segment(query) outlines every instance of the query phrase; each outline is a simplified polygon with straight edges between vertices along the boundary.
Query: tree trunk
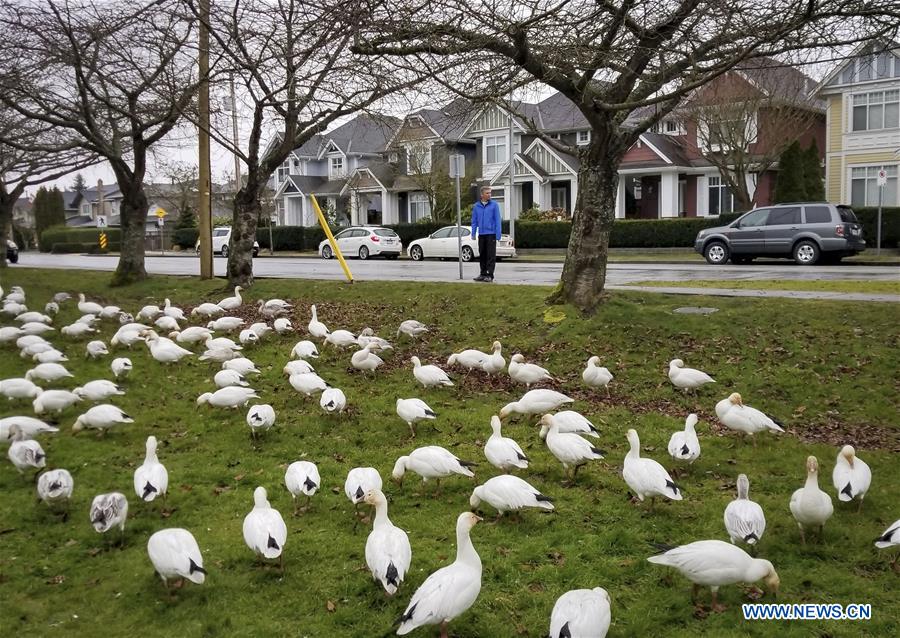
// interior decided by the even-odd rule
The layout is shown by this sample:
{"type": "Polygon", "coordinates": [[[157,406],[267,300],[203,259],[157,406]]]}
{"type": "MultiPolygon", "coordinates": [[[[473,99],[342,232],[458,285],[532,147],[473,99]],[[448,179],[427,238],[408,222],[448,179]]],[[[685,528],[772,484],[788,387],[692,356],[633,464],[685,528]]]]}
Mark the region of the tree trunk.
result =
{"type": "Polygon", "coordinates": [[[258,222],[261,212],[260,196],[263,184],[251,174],[248,178],[247,183],[235,194],[232,228],[227,265],[229,286],[237,286],[248,287],[253,284],[253,273],[252,254],[258,222]]]}
{"type": "Polygon", "coordinates": [[[148,201],[141,180],[119,180],[118,185],[123,196],[120,208],[121,241],[119,262],[111,284],[115,286],[128,284],[145,279],[147,275],[145,268],[145,227],[148,208],[148,201]]]}
{"type": "Polygon", "coordinates": [[[13,211],[15,203],[15,199],[7,201],[6,198],[0,197],[0,269],[4,269],[7,267],[6,250],[6,241],[10,239],[11,227],[13,216],[13,211]]]}

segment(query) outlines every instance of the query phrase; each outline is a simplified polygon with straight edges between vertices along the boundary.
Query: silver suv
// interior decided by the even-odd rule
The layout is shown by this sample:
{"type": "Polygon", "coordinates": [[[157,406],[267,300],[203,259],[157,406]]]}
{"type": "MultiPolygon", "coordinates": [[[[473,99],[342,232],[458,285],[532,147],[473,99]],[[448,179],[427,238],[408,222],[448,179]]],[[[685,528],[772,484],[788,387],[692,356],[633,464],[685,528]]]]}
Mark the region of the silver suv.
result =
{"type": "Polygon", "coordinates": [[[701,230],[695,240],[695,251],[703,255],[710,264],[723,265],[730,259],[734,264],[747,263],[756,257],[776,257],[791,258],[799,265],[811,265],[821,261],[839,262],[841,258],[858,254],[866,248],[860,223],[850,207],[820,202],[779,204],[752,210],[728,225],[701,230]]]}

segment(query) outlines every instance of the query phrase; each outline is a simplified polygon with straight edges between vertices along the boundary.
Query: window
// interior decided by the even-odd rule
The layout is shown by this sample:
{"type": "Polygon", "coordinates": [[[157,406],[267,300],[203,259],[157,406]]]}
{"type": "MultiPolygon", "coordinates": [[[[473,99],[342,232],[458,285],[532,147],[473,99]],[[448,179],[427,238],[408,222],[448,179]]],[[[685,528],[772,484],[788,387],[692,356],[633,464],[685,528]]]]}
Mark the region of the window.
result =
{"type": "Polygon", "coordinates": [[[590,142],[591,136],[591,130],[585,131],[577,131],[577,145],[586,145],[590,142]]]}
{"type": "Polygon", "coordinates": [[[882,204],[888,206],[892,206],[898,204],[898,166],[881,166],[855,167],[851,169],[851,206],[877,206],[879,199],[879,188],[877,184],[878,170],[885,170],[887,177],[886,185],[882,189],[882,204]]]}
{"type": "Polygon", "coordinates": [[[766,208],[756,210],[749,213],[742,218],[739,224],[739,228],[756,227],[765,226],[771,209],[766,208]]]}
{"type": "MultiPolygon", "coordinates": [[[[215,237],[221,237],[228,236],[231,229],[225,228],[223,229],[214,229],[212,236],[215,237]]],[[[283,200],[279,200],[279,202],[283,209],[283,200]]]]}
{"type": "Polygon", "coordinates": [[[329,179],[339,179],[345,177],[344,168],[344,157],[332,157],[329,161],[329,179]]]}
{"type": "Polygon", "coordinates": [[[852,131],[877,130],[889,128],[898,128],[900,124],[900,90],[891,90],[852,95],[852,131]]]}
{"type": "Polygon", "coordinates": [[[672,135],[684,135],[686,132],[681,122],[677,120],[666,120],[659,122],[655,125],[653,130],[659,134],[672,135]]]}
{"type": "Polygon", "coordinates": [[[285,181],[290,171],[289,163],[285,161],[285,163],[278,167],[276,172],[277,174],[276,180],[278,184],[280,184],[285,181]]]}
{"type": "Polygon", "coordinates": [[[497,164],[507,161],[507,140],[506,136],[486,136],[484,139],[484,164],[497,164]]]}
{"type": "Polygon", "coordinates": [[[395,163],[395,164],[399,162],[399,154],[396,152],[391,152],[389,155],[389,162],[391,163],[395,163]]]}
{"type": "Polygon", "coordinates": [[[423,193],[412,193],[409,197],[409,221],[412,223],[430,216],[430,204],[427,195],[423,193]]]}
{"type": "Polygon", "coordinates": [[[410,143],[406,148],[407,154],[407,174],[427,174],[431,172],[431,144],[427,142],[410,143]]]}
{"type": "Polygon", "coordinates": [[[708,181],[709,207],[708,212],[711,215],[717,215],[734,211],[734,198],[730,189],[722,180],[720,176],[709,176],[708,181]]]}
{"type": "Polygon", "coordinates": [[[341,239],[348,238],[352,236],[354,231],[349,229],[347,230],[341,231],[341,232],[336,235],[335,234],[335,239],[341,239]]]}
{"type": "Polygon", "coordinates": [[[564,185],[553,185],[551,188],[551,208],[558,209],[568,210],[568,188],[564,185]]]}
{"type": "Polygon", "coordinates": [[[805,222],[808,224],[827,224],[831,222],[831,215],[830,208],[826,206],[805,206],[805,222]]]}
{"type": "Polygon", "coordinates": [[[801,223],[801,211],[799,206],[790,206],[786,207],[779,207],[772,209],[766,225],[770,226],[781,225],[795,225],[801,223]]]}
{"type": "Polygon", "coordinates": [[[548,134],[549,139],[554,140],[560,140],[561,138],[560,134],[558,133],[552,133],[548,134]]]}
{"type": "Polygon", "coordinates": [[[451,237],[455,228],[450,227],[446,227],[440,229],[432,234],[432,239],[445,239],[451,237]]]}
{"type": "Polygon", "coordinates": [[[839,205],[837,208],[840,218],[842,222],[851,223],[858,223],[858,219],[854,212],[851,208],[847,206],[839,205]]]}
{"type": "Polygon", "coordinates": [[[375,235],[382,237],[398,237],[397,233],[391,229],[379,228],[373,231],[375,235]]]}

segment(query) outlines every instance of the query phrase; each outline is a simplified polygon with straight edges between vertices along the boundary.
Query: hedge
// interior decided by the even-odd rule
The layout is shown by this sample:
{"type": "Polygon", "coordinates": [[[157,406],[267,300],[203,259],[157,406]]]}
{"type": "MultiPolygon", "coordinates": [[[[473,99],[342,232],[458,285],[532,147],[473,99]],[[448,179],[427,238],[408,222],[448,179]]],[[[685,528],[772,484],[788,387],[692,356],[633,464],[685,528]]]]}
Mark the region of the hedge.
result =
{"type": "MultiPolygon", "coordinates": [[[[121,244],[121,228],[75,228],[56,226],[44,231],[41,235],[40,247],[42,252],[50,252],[56,244],[84,244],[99,245],[99,232],[106,232],[109,244],[121,244]]],[[[70,252],[87,252],[85,251],[66,251],[70,252]]]]}
{"type": "MultiPolygon", "coordinates": [[[[882,247],[900,247],[900,207],[882,207],[882,247]]],[[[867,243],[867,247],[875,248],[877,239],[877,207],[853,208],[863,228],[864,238],[867,243]]]]}
{"type": "Polygon", "coordinates": [[[172,241],[173,245],[181,247],[183,249],[194,249],[199,235],[199,230],[196,228],[186,228],[184,229],[177,229],[172,234],[172,241]]]}

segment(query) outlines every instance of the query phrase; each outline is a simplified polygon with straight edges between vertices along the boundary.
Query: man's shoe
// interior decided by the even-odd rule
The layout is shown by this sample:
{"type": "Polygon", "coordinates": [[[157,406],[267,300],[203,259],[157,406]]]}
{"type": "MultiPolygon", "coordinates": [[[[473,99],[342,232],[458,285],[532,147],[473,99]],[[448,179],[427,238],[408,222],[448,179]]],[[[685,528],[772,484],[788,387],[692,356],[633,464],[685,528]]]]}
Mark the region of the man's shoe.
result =
{"type": "Polygon", "coordinates": [[[494,278],[490,276],[486,276],[481,280],[488,283],[492,283],[494,279],[494,278]]]}
{"type": "Polygon", "coordinates": [[[475,281],[484,281],[485,279],[484,275],[480,275],[472,279],[475,281]]]}

